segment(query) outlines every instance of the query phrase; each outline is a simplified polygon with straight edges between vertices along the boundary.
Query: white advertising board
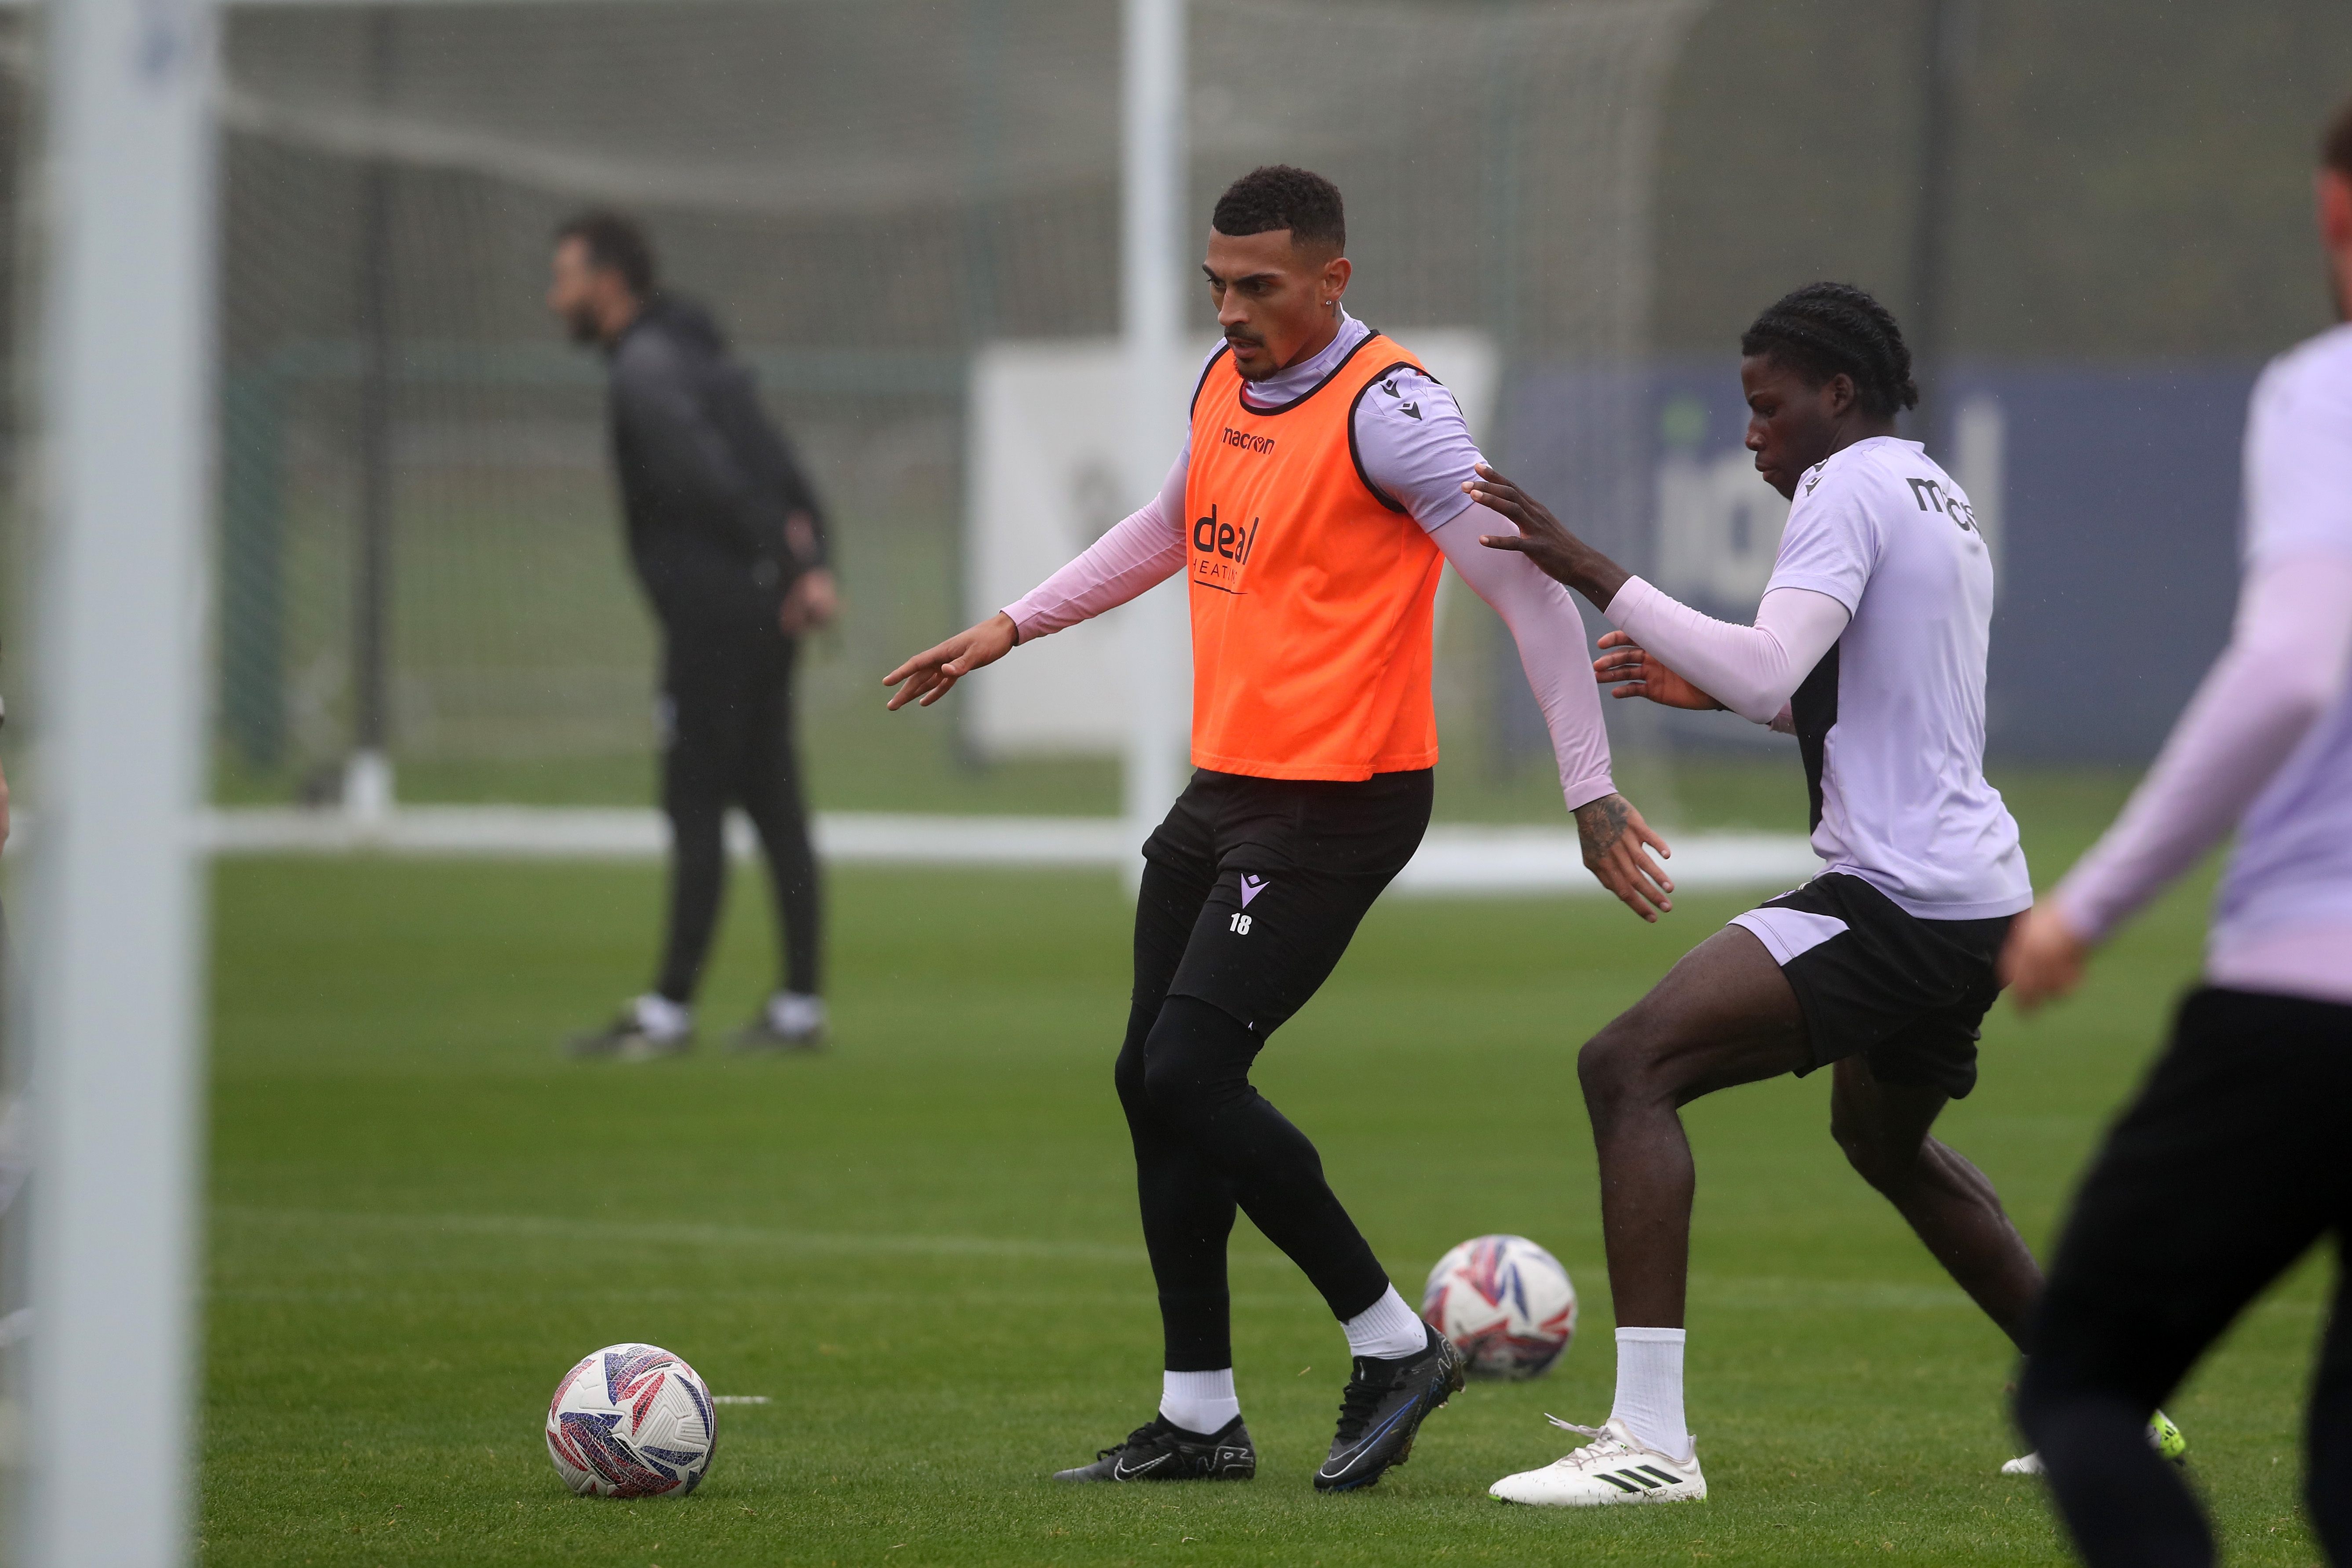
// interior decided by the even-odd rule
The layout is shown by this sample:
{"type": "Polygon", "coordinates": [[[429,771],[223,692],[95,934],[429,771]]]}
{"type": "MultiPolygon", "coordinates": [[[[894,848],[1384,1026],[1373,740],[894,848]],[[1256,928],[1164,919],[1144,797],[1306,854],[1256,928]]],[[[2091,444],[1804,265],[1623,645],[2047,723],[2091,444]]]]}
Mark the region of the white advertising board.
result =
{"type": "MultiPolygon", "coordinates": [[[[1010,605],[1053,574],[1147,500],[1120,480],[1124,383],[1119,342],[1107,338],[999,342],[984,346],[973,360],[970,395],[970,492],[965,537],[964,580],[970,620],[1010,605]]],[[[967,741],[982,757],[1116,754],[1122,750],[1129,719],[1122,690],[1131,654],[1114,615],[1026,645],[961,689],[967,741]]],[[[1490,339],[1477,331],[1434,328],[1396,334],[1456,395],[1475,437],[1485,438],[1494,405],[1496,359],[1490,339]]],[[[1188,365],[1198,365],[1215,340],[1189,344],[1188,365]]],[[[1170,430],[1166,459],[1172,463],[1182,438],[1181,429],[1170,430]]],[[[1187,658],[1183,705],[1190,703],[1187,658]]],[[[1172,582],[1154,592],[1179,593],[1172,582]]]]}

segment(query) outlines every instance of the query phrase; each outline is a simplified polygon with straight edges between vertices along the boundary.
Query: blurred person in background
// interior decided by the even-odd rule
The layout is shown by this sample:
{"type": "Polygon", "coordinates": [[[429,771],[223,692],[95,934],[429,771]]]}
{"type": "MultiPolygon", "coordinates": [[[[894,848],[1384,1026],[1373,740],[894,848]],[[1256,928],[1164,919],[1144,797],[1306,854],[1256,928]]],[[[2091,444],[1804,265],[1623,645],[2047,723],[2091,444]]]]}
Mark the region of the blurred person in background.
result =
{"type": "MultiPolygon", "coordinates": [[[[2066,1526],[2093,1567],[2201,1568],[2217,1561],[2210,1532],[2191,1489],[2138,1439],[2140,1426],[2253,1300],[2327,1235],[2336,1241],[2339,1276],[2307,1414],[2309,1520],[2329,1563],[2352,1563],[2352,1291],[2341,1258],[2352,1224],[2352,324],[2339,324],[2272,361],[2252,393],[2243,447],[2242,577],[2232,636],[2117,822],[2007,939],[2003,973],[2021,1010],[2074,989],[2095,948],[2234,828],[2238,837],[2217,898],[2202,984],[2181,1003],[2169,1044],[2113,1130],[2079,1190],[2035,1317],[2018,1400],[2019,1421],[2035,1442],[2066,1526]]],[[[2352,103],[2326,132],[2317,183],[2318,217],[2340,321],[2352,317],[2352,103]]]]}
{"type": "Polygon", "coordinates": [[[608,361],[612,439],[633,565],[662,627],[662,795],[673,837],[667,937],[654,988],[630,1001],[610,1025],[571,1040],[572,1055],[639,1059],[684,1052],[694,1041],[693,1000],[715,930],[726,874],[723,821],[729,805],[740,805],[757,828],[772,879],[781,951],[782,980],[757,1016],[733,1037],[739,1048],[811,1048],[822,1043],[826,1016],[819,991],[819,889],[795,751],[793,690],[798,637],[829,623],[838,610],[821,507],[785,441],[761,405],[751,372],[732,358],[714,320],[698,306],[657,290],[654,253],[640,226],[617,213],[588,212],[558,229],[547,305],[579,342],[599,345],[608,361]]]}

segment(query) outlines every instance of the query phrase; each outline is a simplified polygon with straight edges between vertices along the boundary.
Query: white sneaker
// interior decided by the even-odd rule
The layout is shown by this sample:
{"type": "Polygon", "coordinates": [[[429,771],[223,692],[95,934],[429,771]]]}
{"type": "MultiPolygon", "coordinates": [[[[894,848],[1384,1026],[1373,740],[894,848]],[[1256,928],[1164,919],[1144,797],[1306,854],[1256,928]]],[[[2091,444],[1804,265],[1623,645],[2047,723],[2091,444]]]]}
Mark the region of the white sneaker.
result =
{"type": "Polygon", "coordinates": [[[814,1051],[823,1046],[826,1030],[826,1015],[824,1001],[815,995],[780,991],[772,994],[756,1016],[732,1037],[733,1047],[740,1051],[814,1051]]]}
{"type": "Polygon", "coordinates": [[[827,1022],[825,1005],[820,996],[781,990],[771,996],[765,1009],[764,1017],[769,1028],[779,1036],[791,1040],[814,1040],[824,1034],[827,1022]]]}
{"type": "Polygon", "coordinates": [[[1596,1439],[1544,1468],[1507,1477],[1490,1487],[1489,1495],[1505,1501],[1544,1506],[1586,1506],[1705,1500],[1708,1491],[1695,1451],[1685,1461],[1644,1447],[1613,1415],[1600,1430],[1546,1416],[1553,1425],[1596,1439]]]}
{"type": "MultiPolygon", "coordinates": [[[[2150,1446],[2162,1457],[2178,1464],[2184,1463],[2186,1441],[2177,1426],[2159,1408],[2148,1423],[2147,1436],[2150,1446]]],[[[1999,1472],[2005,1476],[2040,1476],[2046,1472],[2038,1452],[2034,1451],[2005,1462],[1999,1472]]]]}

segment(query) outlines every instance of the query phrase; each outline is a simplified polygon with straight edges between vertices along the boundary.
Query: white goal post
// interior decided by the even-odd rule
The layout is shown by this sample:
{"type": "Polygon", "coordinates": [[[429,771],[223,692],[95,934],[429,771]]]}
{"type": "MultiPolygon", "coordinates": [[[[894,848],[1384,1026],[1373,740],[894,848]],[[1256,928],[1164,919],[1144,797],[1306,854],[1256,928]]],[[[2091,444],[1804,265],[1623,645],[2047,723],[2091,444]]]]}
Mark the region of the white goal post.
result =
{"type": "Polygon", "coordinates": [[[21,922],[29,984],[36,1174],[31,1184],[29,1413],[17,1436],[23,1489],[12,1515],[20,1562],[145,1568],[185,1560],[196,1314],[194,1310],[200,994],[199,864],[193,837],[203,706],[204,526],[210,474],[212,144],[208,123],[214,41],[209,0],[56,0],[47,16],[47,231],[40,412],[44,446],[35,787],[44,813],[21,922]]]}

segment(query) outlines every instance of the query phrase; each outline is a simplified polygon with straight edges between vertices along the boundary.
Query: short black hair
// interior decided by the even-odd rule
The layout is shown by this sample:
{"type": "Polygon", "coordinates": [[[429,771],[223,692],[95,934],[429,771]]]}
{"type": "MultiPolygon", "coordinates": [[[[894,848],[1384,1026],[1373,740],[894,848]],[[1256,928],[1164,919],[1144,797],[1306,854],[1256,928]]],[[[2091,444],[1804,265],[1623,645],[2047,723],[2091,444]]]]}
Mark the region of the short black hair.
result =
{"type": "Polygon", "coordinates": [[[656,284],[656,264],[652,247],[641,225],[628,216],[608,209],[591,209],[572,216],[555,231],[558,244],[576,238],[584,244],[592,265],[618,272],[633,294],[642,300],[651,295],[656,284]]]}
{"type": "Polygon", "coordinates": [[[1867,413],[1885,416],[1916,405],[1920,395],[1913,378],[1911,355],[1894,316],[1868,292],[1852,284],[1822,281],[1791,291],[1762,312],[1740,338],[1742,355],[1768,357],[1793,370],[1818,387],[1843,372],[1853,381],[1859,405],[1867,413]]]}
{"type": "Polygon", "coordinates": [[[2352,100],[2347,100],[2330,118],[2323,133],[2320,147],[2321,167],[2352,180],[2352,100]]]}
{"type": "Polygon", "coordinates": [[[1295,247],[1328,246],[1336,255],[1346,250],[1346,231],[1343,199],[1338,187],[1323,176],[1290,165],[1260,165],[1234,182],[1218,200],[1212,215],[1214,230],[1234,237],[1287,228],[1295,247]]]}

